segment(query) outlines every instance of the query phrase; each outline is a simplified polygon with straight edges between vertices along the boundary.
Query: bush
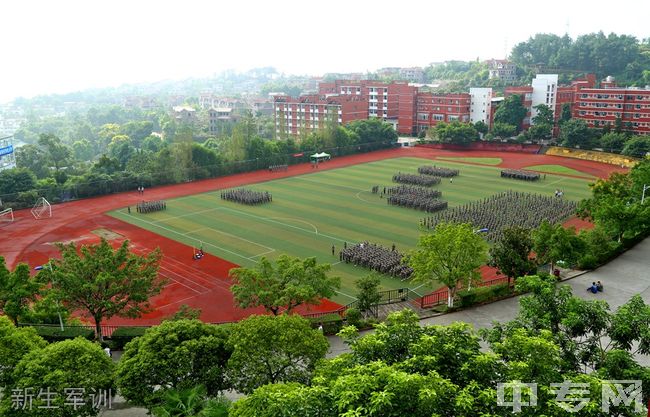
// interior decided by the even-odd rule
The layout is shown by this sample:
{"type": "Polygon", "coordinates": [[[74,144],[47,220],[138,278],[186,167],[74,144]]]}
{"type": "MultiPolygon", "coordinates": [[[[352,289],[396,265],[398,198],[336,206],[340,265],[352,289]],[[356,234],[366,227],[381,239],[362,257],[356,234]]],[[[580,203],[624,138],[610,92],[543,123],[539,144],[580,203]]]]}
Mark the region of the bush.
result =
{"type": "Polygon", "coordinates": [[[463,290],[458,293],[459,301],[459,307],[464,308],[483,303],[503,297],[511,293],[507,284],[499,284],[487,287],[480,287],[469,290],[463,290]]]}
{"type": "Polygon", "coordinates": [[[124,346],[129,342],[135,338],[143,335],[147,329],[147,327],[120,327],[114,331],[110,337],[113,343],[113,348],[116,350],[123,350],[124,346]]]}
{"type": "Polygon", "coordinates": [[[328,335],[335,335],[342,329],[343,325],[343,320],[339,314],[333,313],[324,316],[311,318],[309,319],[311,323],[313,328],[318,328],[319,324],[323,326],[323,334],[328,335]]]}
{"type": "Polygon", "coordinates": [[[346,316],[345,314],[347,324],[352,325],[358,328],[358,330],[361,326],[361,322],[362,316],[360,311],[356,308],[350,308],[346,310],[346,316]]]}
{"type": "Polygon", "coordinates": [[[95,336],[95,333],[93,329],[88,327],[65,327],[62,332],[59,326],[32,326],[36,329],[37,334],[50,343],[71,339],[75,339],[77,337],[81,337],[88,340],[94,340],[95,336]]]}
{"type": "Polygon", "coordinates": [[[591,254],[586,254],[578,260],[577,267],[578,269],[585,270],[592,270],[596,268],[599,264],[599,262],[595,255],[591,254]]]}

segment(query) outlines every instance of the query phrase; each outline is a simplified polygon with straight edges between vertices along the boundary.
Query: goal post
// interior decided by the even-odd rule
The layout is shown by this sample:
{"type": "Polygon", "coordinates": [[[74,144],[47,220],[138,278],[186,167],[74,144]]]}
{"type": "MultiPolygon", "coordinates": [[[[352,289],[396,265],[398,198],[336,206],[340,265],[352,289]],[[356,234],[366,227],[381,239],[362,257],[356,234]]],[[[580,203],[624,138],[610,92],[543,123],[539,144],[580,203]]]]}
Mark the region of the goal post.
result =
{"type": "Polygon", "coordinates": [[[14,221],[14,217],[13,210],[12,208],[6,208],[8,209],[0,210],[0,222],[12,222],[14,221]]]}
{"type": "Polygon", "coordinates": [[[35,219],[40,219],[53,217],[52,216],[51,204],[44,197],[40,197],[34,205],[31,212],[35,219]]]}

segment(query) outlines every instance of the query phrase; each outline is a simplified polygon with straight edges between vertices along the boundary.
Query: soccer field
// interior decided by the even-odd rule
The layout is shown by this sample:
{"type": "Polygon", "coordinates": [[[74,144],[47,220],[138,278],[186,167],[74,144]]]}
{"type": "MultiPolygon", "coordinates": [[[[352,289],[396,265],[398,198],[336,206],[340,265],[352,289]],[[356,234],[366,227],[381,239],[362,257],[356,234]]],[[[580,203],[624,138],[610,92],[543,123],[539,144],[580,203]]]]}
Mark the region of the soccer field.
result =
{"type": "MultiPolygon", "coordinates": [[[[339,294],[332,299],[343,304],[351,302],[356,291],[354,281],[370,271],[363,268],[339,262],[338,253],[345,243],[351,244],[367,241],[389,247],[395,244],[398,250],[404,252],[414,249],[420,234],[419,220],[427,214],[417,210],[387,205],[385,200],[370,192],[372,186],[391,187],[393,173],[417,173],[418,166],[431,165],[460,169],[460,175],[451,183],[445,179],[435,188],[442,191],[442,199],[448,201],[450,208],[508,190],[512,190],[551,195],[557,189],[563,189],[565,198],[576,201],[589,196],[588,181],[551,174],[547,174],[545,179],[535,183],[500,178],[500,167],[470,165],[459,162],[413,158],[395,158],[337,169],[322,171],[250,185],[251,189],[271,192],[273,203],[257,206],[247,206],[221,200],[220,190],[169,200],[166,211],[146,214],[126,213],[126,209],[109,212],[114,217],[194,247],[203,246],[204,251],[242,266],[251,267],[263,256],[272,259],[283,253],[300,257],[315,256],[319,262],[327,262],[333,264],[332,273],[341,277],[342,284],[339,294]],[[336,246],[336,256],[330,254],[332,245],[336,246]]],[[[382,287],[387,289],[418,286],[387,276],[382,278],[382,287]]],[[[422,294],[432,288],[419,288],[417,292],[422,294]]]]}

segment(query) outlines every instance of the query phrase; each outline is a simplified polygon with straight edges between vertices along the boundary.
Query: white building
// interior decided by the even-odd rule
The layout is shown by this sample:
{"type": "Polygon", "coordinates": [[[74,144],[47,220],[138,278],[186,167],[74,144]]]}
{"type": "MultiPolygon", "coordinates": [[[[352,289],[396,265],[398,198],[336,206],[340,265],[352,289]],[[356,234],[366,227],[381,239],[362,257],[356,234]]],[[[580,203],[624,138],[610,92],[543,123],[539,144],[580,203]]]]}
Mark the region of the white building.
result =
{"type": "Polygon", "coordinates": [[[491,105],[493,96],[492,88],[470,88],[469,92],[471,97],[470,110],[470,122],[475,123],[482,120],[486,125],[490,126],[491,105]]]}
{"type": "Polygon", "coordinates": [[[0,137],[0,170],[15,168],[16,166],[15,155],[13,143],[13,136],[8,136],[4,137],[0,137]]]}
{"type": "Polygon", "coordinates": [[[537,114],[537,112],[534,107],[541,104],[547,105],[554,114],[555,110],[557,96],[558,75],[556,74],[537,74],[535,78],[532,81],[531,85],[533,89],[531,97],[531,124],[533,124],[532,120],[537,114]]]}

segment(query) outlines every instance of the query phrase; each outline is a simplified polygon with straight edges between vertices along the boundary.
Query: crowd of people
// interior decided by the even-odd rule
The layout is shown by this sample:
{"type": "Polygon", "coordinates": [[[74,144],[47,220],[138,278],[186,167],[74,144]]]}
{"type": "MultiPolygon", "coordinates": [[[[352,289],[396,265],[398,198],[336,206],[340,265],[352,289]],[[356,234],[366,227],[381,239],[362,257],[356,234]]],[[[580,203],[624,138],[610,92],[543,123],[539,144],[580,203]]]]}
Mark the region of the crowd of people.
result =
{"type": "Polygon", "coordinates": [[[388,195],[407,194],[416,195],[423,198],[437,198],[441,196],[441,191],[432,189],[415,186],[403,185],[391,187],[384,189],[386,194],[388,195]]]}
{"type": "Polygon", "coordinates": [[[242,204],[253,205],[257,205],[272,202],[272,196],[269,192],[255,191],[250,189],[242,188],[227,190],[221,192],[221,198],[225,200],[234,202],[242,204]]]}
{"type": "Polygon", "coordinates": [[[269,167],[269,171],[272,172],[278,172],[287,171],[288,169],[288,165],[286,164],[282,164],[278,165],[270,165],[269,167]]]}
{"type": "Polygon", "coordinates": [[[399,252],[395,250],[395,245],[393,245],[392,250],[379,245],[364,242],[352,246],[348,246],[339,253],[340,260],[349,263],[361,266],[405,280],[411,277],[413,269],[406,265],[402,264],[403,255],[399,252]]]}
{"type": "Polygon", "coordinates": [[[441,180],[440,177],[433,176],[427,175],[407,174],[399,172],[393,176],[393,182],[405,184],[409,184],[428,187],[433,185],[440,184],[441,180]]]}
{"type": "MultiPolygon", "coordinates": [[[[136,209],[138,213],[148,213],[166,210],[166,202],[162,200],[158,201],[142,201],[136,205],[136,209]]],[[[130,213],[130,207],[129,210],[130,213]]]]}
{"type": "Polygon", "coordinates": [[[460,170],[438,167],[434,166],[422,166],[418,168],[418,173],[420,174],[434,176],[439,177],[450,178],[459,175],[459,171],[460,170]]]}
{"type": "Polygon", "coordinates": [[[506,169],[501,171],[501,178],[509,178],[528,181],[536,181],[540,179],[540,174],[535,172],[530,171],[510,169],[506,169]]]}
{"type": "Polygon", "coordinates": [[[426,228],[435,228],[440,222],[470,223],[479,230],[484,231],[486,239],[491,242],[497,241],[501,236],[503,229],[516,226],[532,229],[536,228],[545,220],[554,223],[558,223],[574,214],[577,208],[576,202],[566,200],[543,195],[518,192],[510,190],[484,199],[453,208],[423,219],[420,225],[426,228]]]}
{"type": "Polygon", "coordinates": [[[416,194],[392,194],[387,197],[387,203],[390,205],[396,205],[421,210],[430,213],[446,209],[448,206],[448,202],[443,200],[429,198],[420,196],[416,194]]]}

